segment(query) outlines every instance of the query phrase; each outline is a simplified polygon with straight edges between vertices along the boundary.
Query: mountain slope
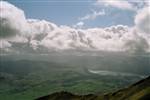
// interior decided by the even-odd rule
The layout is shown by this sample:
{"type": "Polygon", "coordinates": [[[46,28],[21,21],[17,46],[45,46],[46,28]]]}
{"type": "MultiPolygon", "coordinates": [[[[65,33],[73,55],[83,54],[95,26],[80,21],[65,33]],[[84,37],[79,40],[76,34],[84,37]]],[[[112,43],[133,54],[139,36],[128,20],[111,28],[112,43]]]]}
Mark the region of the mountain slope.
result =
{"type": "Polygon", "coordinates": [[[111,99],[109,100],[127,100],[125,99],[130,100],[149,100],[150,98],[150,77],[147,78],[142,80],[124,89],[120,90],[116,92],[105,95],[106,96],[109,98],[111,99]]]}
{"type": "Polygon", "coordinates": [[[65,92],[59,92],[51,94],[47,96],[41,97],[35,100],[150,100],[150,75],[149,77],[138,82],[124,89],[119,90],[115,92],[106,94],[107,95],[96,95],[92,94],[86,95],[75,95],[71,93],[65,92]]]}

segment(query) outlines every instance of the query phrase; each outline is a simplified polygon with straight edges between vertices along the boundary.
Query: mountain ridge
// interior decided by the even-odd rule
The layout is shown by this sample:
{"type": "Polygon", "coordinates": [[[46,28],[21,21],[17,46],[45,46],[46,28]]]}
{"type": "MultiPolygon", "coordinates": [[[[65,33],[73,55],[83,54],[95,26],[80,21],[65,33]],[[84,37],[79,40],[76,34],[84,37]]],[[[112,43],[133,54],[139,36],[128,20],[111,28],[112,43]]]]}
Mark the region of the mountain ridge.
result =
{"type": "Polygon", "coordinates": [[[58,92],[42,97],[40,97],[34,100],[150,100],[150,76],[148,76],[148,77],[142,80],[141,80],[134,84],[129,86],[129,87],[124,88],[114,92],[102,95],[95,94],[79,95],[73,94],[68,92],[62,91],[63,92],[58,92]]]}

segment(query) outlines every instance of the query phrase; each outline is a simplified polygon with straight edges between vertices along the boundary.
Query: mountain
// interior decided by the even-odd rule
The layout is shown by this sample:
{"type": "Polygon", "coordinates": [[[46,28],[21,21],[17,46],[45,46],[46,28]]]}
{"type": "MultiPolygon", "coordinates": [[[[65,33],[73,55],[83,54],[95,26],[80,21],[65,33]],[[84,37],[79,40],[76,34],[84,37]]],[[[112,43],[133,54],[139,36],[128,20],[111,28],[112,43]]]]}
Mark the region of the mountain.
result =
{"type": "Polygon", "coordinates": [[[41,97],[35,100],[150,100],[150,76],[148,77],[147,78],[140,81],[126,88],[119,90],[115,92],[110,93],[103,95],[92,94],[84,95],[77,95],[67,92],[58,92],[51,94],[47,96],[41,97]]]}

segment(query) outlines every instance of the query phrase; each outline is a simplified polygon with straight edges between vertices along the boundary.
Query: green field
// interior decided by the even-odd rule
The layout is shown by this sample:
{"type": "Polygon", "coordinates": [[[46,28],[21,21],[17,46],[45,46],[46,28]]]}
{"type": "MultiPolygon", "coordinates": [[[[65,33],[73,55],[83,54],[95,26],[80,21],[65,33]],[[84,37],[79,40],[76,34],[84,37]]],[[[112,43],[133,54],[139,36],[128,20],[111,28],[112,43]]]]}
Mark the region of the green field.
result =
{"type": "Polygon", "coordinates": [[[102,76],[97,74],[93,74],[89,72],[86,68],[82,67],[78,67],[65,64],[53,63],[55,62],[39,61],[20,60],[17,60],[13,61],[4,61],[1,63],[0,72],[0,99],[5,100],[16,100],[32,100],[38,97],[42,96],[59,91],[66,91],[71,92],[77,94],[83,94],[94,93],[103,94],[107,92],[113,91],[124,87],[137,81],[141,79],[140,77],[130,76],[118,76],[120,77],[105,75],[107,76],[102,76]]]}

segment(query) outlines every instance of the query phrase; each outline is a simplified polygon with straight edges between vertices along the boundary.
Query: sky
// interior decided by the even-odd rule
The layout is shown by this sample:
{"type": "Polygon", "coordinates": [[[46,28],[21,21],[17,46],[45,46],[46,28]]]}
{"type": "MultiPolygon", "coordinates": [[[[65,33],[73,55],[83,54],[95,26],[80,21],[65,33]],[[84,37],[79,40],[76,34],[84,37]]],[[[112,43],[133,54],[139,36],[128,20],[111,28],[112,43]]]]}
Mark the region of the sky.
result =
{"type": "Polygon", "coordinates": [[[72,26],[76,24],[83,24],[84,22],[84,27],[106,27],[114,25],[122,25],[133,26],[134,24],[134,17],[136,13],[136,11],[132,9],[124,8],[126,9],[118,9],[118,7],[110,6],[109,7],[104,5],[103,2],[105,0],[6,0],[8,1],[23,10],[24,10],[25,13],[27,18],[42,19],[49,20],[47,21],[53,22],[60,25],[67,25],[72,26]],[[87,16],[91,16],[91,18],[85,18],[85,19],[83,18],[87,16]],[[93,15],[93,19],[92,17],[93,15]]]}

